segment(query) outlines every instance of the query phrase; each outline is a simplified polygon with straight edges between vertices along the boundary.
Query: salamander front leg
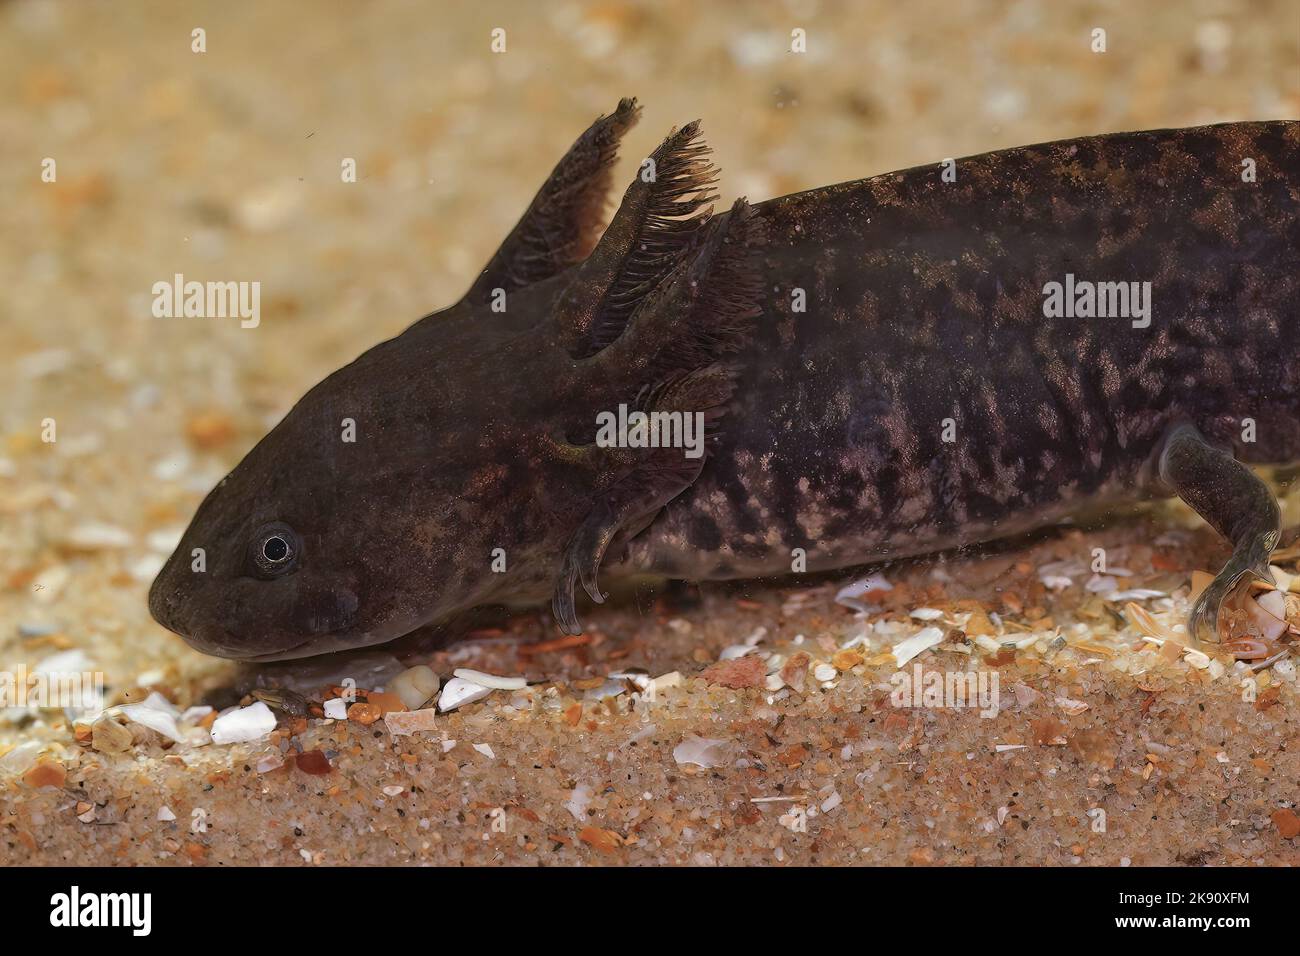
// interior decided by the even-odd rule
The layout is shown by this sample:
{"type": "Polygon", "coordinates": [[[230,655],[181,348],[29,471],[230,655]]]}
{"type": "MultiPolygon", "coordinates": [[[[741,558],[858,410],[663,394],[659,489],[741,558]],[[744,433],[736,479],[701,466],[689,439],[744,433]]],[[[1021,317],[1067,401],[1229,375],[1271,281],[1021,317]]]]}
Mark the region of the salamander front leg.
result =
{"type": "Polygon", "coordinates": [[[629,540],[645,528],[666,504],[696,481],[705,463],[704,444],[708,428],[720,415],[719,410],[731,396],[733,388],[730,370],[716,364],[682,375],[648,396],[648,409],[653,413],[698,414],[700,444],[696,447],[697,457],[688,457],[686,448],[667,446],[637,449],[624,476],[601,492],[566,546],[552,601],[553,613],[563,632],[575,635],[583,632],[575,610],[575,588],[579,583],[595,603],[603,603],[605,595],[600,591],[597,574],[608,549],[617,542],[629,540]]]}
{"type": "Polygon", "coordinates": [[[1272,581],[1269,560],[1280,536],[1280,511],[1274,495],[1262,480],[1232,456],[1210,445],[1194,427],[1182,426],[1169,435],[1159,461],[1159,476],[1191,507],[1233,545],[1233,555],[1196,601],[1187,624],[1194,644],[1203,640],[1216,640],[1219,611],[1223,601],[1246,574],[1272,581]]]}

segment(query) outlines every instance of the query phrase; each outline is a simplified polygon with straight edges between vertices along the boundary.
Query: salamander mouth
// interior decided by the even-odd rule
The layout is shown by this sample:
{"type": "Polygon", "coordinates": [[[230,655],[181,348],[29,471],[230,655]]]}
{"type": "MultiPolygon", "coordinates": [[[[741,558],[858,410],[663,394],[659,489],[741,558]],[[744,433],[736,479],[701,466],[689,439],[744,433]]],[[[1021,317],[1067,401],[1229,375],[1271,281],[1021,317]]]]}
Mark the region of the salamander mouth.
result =
{"type": "Polygon", "coordinates": [[[234,650],[210,650],[206,652],[248,663],[272,663],[280,661],[309,658],[361,650],[375,645],[387,643],[405,635],[406,631],[395,633],[360,633],[346,632],[318,635],[304,639],[286,647],[258,654],[247,654],[234,650]]]}
{"type": "Polygon", "coordinates": [[[234,633],[219,625],[188,627],[184,629],[168,628],[179,634],[190,647],[202,653],[220,658],[253,663],[309,656],[319,652],[307,648],[315,642],[310,638],[297,641],[286,646],[259,652],[256,647],[261,642],[234,633]]]}
{"type": "Polygon", "coordinates": [[[262,654],[250,655],[239,653],[220,653],[221,656],[249,663],[265,663],[314,656],[319,653],[327,653],[327,651],[303,650],[308,645],[314,643],[311,638],[297,643],[283,649],[262,654]]]}

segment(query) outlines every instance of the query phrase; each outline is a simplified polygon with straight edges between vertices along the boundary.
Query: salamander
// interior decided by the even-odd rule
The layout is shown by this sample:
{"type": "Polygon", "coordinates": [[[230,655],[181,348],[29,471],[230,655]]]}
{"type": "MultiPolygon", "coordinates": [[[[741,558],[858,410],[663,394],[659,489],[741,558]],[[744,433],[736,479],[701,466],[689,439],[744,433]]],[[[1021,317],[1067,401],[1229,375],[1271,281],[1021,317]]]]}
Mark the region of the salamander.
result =
{"type": "Polygon", "coordinates": [[[1093,136],[985,153],[715,211],[717,174],[697,121],[673,131],[645,160],[605,225],[618,146],[641,112],[629,98],[579,136],[462,299],[375,346],[313,387],[207,496],[149,592],[153,617],[206,653],[260,662],[383,643],[487,605],[550,602],[561,630],[580,632],[575,594],[603,602],[602,581],[647,574],[698,581],[787,575],[797,554],[808,571],[824,571],[985,542],[1059,522],[1085,508],[1178,494],[1232,544],[1232,558],[1191,609],[1192,638],[1213,640],[1220,602],[1245,575],[1265,575],[1280,532],[1277,500],[1249,465],[1300,462],[1300,316],[1300,121],[1250,122],[1093,136]]]}

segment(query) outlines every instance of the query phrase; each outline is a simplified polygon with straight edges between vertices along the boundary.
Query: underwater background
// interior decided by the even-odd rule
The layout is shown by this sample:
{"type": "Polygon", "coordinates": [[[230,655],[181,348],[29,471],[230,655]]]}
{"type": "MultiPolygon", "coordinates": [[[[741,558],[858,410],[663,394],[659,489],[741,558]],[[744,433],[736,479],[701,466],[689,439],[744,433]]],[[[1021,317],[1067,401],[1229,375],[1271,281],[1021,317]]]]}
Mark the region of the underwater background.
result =
{"type": "MultiPolygon", "coordinates": [[[[1300,116],[1300,2],[1207,0],[1183,3],[930,2],[228,3],[9,0],[0,4],[0,668],[102,673],[107,704],[155,704],[156,715],[91,728],[60,708],[0,709],[0,863],[55,863],[948,863],[1295,862],[1297,753],[1284,751],[1297,701],[1293,665],[1261,680],[1268,706],[1242,699],[1228,660],[1216,668],[1161,651],[1160,628],[1179,618],[1193,570],[1222,562],[1223,545],[1181,506],[1160,506],[997,553],[886,569],[891,589],[875,611],[857,613],[834,598],[857,574],[809,585],[648,592],[585,616],[586,641],[563,643],[544,609],[422,657],[445,682],[459,666],[531,682],[438,717],[435,728],[394,736],[368,711],[330,723],[281,711],[269,735],[227,746],[200,733],[256,685],[285,683],[307,696],[346,677],[376,690],[404,668],[380,650],[363,664],[256,670],[200,655],[148,618],[146,589],[204,494],[321,377],[463,293],[576,135],[628,95],[645,110],[625,144],[614,181],[624,183],[668,130],[698,117],[721,171],[718,207],[1010,146],[1094,133],[1300,116]],[[1004,712],[890,710],[888,641],[854,642],[865,621],[935,607],[966,625],[996,615],[987,637],[1016,647],[1000,666],[1004,712]],[[1039,574],[1098,544],[1123,557],[1123,586],[1171,595],[1144,620],[1100,604],[1082,585],[1058,600],[1039,574]],[[153,287],[174,278],[261,283],[259,320],[156,317],[153,287]],[[628,668],[666,678],[652,706],[617,687],[628,668]],[[758,645],[770,654],[756,681],[738,662],[758,645]]],[[[1300,522],[1300,506],[1286,495],[1286,524],[1300,522]]]]}

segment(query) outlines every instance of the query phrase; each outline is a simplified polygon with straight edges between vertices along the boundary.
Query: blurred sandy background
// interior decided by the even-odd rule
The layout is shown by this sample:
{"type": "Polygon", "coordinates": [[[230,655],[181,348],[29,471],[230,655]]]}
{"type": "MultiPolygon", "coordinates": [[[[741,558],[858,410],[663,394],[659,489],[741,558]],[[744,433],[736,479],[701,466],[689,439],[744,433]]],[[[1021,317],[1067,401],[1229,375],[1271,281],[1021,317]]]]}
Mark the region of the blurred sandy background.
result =
{"type": "MultiPolygon", "coordinates": [[[[1082,134],[1300,115],[1300,4],[1295,0],[1202,0],[1185,3],[944,2],[630,3],[83,2],[12,0],[0,4],[0,389],[0,663],[33,663],[58,649],[82,649],[118,688],[147,676],[183,699],[220,681],[231,665],[202,658],[150,621],[144,603],[148,582],[202,495],[311,384],[361,351],[459,296],[577,133],[624,95],[637,95],[646,110],[622,157],[623,180],[669,128],[699,116],[721,169],[722,204],[743,193],[751,200],[986,150],[1082,134]],[[153,319],[150,286],[179,272],[192,280],[261,281],[261,327],[242,330],[234,319],[153,319]],[[57,420],[57,444],[40,443],[42,419],[57,420]],[[359,182],[340,182],[343,158],[356,158],[359,182]],[[793,28],[806,30],[807,54],[789,53],[793,28]],[[1092,28],[1106,29],[1108,52],[1090,52],[1092,28]],[[191,53],[191,29],[205,29],[207,53],[191,53]],[[505,28],[507,52],[492,54],[490,32],[505,28]],[[44,158],[57,161],[57,183],[41,182],[44,158]]],[[[0,742],[35,730],[0,725],[0,742]]]]}

